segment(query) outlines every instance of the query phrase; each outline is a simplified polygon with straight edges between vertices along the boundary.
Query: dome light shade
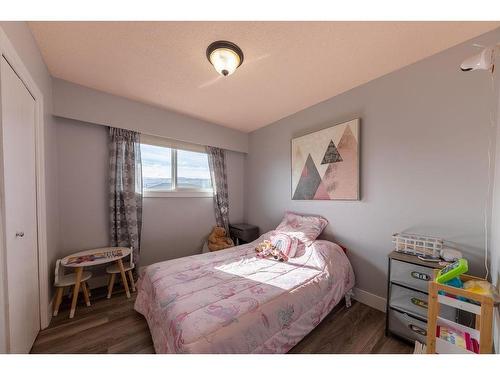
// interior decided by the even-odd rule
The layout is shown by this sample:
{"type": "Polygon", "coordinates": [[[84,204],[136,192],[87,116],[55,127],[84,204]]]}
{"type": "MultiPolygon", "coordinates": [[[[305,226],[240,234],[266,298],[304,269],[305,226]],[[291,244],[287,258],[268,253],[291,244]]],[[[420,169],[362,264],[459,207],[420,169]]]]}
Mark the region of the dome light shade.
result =
{"type": "Polygon", "coordinates": [[[242,64],[244,58],[242,50],[234,43],[226,41],[217,41],[210,44],[207,49],[206,54],[208,59],[218,73],[224,76],[232,75],[236,69],[242,64]]]}

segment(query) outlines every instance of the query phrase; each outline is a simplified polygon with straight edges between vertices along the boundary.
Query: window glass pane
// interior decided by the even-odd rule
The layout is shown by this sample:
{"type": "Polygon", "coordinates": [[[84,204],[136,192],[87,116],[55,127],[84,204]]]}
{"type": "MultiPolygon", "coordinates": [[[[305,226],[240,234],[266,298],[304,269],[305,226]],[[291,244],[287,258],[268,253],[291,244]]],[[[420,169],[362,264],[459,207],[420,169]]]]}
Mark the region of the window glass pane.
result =
{"type": "Polygon", "coordinates": [[[203,189],[212,189],[208,162],[208,154],[182,150],[177,150],[177,187],[180,188],[203,189]]]}
{"type": "Polygon", "coordinates": [[[172,186],[171,181],[171,149],[169,148],[156,146],[145,144],[141,144],[142,174],[143,172],[143,186],[144,190],[155,191],[160,191],[171,190],[172,186]]]}

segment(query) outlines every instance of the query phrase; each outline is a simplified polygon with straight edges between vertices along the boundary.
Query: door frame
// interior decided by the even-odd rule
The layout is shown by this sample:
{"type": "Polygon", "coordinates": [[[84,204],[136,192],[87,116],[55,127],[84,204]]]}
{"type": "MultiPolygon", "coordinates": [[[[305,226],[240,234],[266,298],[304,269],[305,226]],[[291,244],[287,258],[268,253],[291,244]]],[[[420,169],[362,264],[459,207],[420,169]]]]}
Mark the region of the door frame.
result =
{"type": "MultiPolygon", "coordinates": [[[[49,325],[51,316],[50,312],[48,264],[47,255],[46,194],[45,175],[45,133],[44,110],[44,99],[42,93],[3,30],[0,26],[0,58],[5,58],[19,77],[35,100],[35,131],[36,143],[35,147],[36,163],[36,194],[38,261],[39,299],[40,323],[40,329],[44,329],[49,325]]],[[[6,319],[4,327],[5,335],[5,349],[10,353],[10,347],[8,307],[8,289],[6,271],[5,213],[5,194],[3,182],[3,153],[1,137],[2,132],[0,132],[0,255],[0,298],[3,298],[6,319]]],[[[0,130],[1,126],[2,117],[0,116],[0,130]]],[[[0,113],[1,115],[1,101],[0,103],[0,113]]]]}

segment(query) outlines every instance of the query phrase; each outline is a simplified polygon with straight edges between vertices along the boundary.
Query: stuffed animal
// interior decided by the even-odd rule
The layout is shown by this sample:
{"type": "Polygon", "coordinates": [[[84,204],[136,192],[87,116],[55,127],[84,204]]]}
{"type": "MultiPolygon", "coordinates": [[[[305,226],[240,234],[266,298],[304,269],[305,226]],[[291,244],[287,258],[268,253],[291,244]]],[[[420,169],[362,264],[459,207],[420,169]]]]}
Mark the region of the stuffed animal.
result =
{"type": "Polygon", "coordinates": [[[216,226],[209,235],[208,240],[208,247],[210,251],[215,251],[224,249],[235,246],[233,240],[226,236],[226,231],[224,228],[216,226]]]}
{"type": "Polygon", "coordinates": [[[260,242],[255,249],[257,256],[258,257],[262,258],[271,257],[277,260],[282,261],[288,261],[288,257],[280,250],[276,248],[277,247],[272,244],[272,242],[268,240],[264,240],[261,244],[260,242]]]}
{"type": "Polygon", "coordinates": [[[272,244],[271,241],[267,240],[264,240],[264,241],[260,243],[256,246],[255,250],[257,253],[259,255],[263,257],[269,255],[272,248],[272,244]]]}

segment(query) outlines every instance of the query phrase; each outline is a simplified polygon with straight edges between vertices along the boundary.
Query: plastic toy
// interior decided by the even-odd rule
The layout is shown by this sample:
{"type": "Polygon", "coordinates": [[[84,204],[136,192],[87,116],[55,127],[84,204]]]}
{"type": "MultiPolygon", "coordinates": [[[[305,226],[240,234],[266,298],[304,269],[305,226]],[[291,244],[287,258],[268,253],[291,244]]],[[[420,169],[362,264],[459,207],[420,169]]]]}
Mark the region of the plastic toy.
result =
{"type": "Polygon", "coordinates": [[[464,285],[462,281],[459,277],[456,277],[452,279],[444,283],[444,284],[457,288],[463,288],[463,284],[464,285]]]}
{"type": "Polygon", "coordinates": [[[269,241],[270,240],[264,240],[263,242],[258,244],[255,249],[255,250],[257,254],[255,255],[260,258],[264,258],[271,257],[282,262],[284,262],[288,261],[288,256],[286,255],[269,241]]]}
{"type": "Polygon", "coordinates": [[[466,259],[462,258],[457,261],[447,266],[439,271],[436,278],[436,282],[443,284],[451,280],[468,271],[468,263],[466,259]]]}
{"type": "Polygon", "coordinates": [[[479,294],[488,296],[492,296],[493,295],[492,291],[494,290],[492,286],[488,281],[482,280],[469,280],[463,284],[463,288],[468,291],[479,294]]]}

